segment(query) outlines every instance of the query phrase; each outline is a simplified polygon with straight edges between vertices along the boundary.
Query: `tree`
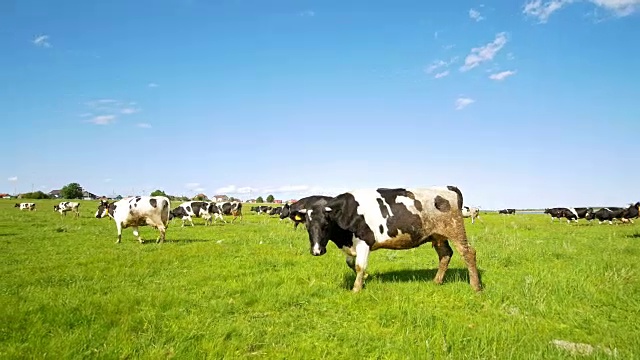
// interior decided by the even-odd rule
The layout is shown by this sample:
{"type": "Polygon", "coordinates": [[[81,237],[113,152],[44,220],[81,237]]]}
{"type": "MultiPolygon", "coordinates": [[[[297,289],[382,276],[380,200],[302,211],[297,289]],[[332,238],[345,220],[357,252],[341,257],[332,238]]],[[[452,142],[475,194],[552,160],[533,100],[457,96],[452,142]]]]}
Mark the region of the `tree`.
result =
{"type": "Polygon", "coordinates": [[[60,190],[60,194],[62,198],[67,199],[78,199],[82,198],[83,188],[77,183],[70,183],[66,185],[60,190]]]}
{"type": "Polygon", "coordinates": [[[270,194],[271,195],[268,195],[266,199],[267,203],[273,203],[275,198],[274,197],[274,196],[270,194]]]}
{"type": "Polygon", "coordinates": [[[35,191],[37,192],[33,192],[22,194],[21,198],[26,199],[47,199],[51,198],[46,194],[41,191],[35,191]]]}
{"type": "Polygon", "coordinates": [[[158,190],[153,191],[150,195],[153,196],[167,196],[167,194],[163,191],[158,189],[158,190]]]}
{"type": "Polygon", "coordinates": [[[206,196],[203,194],[199,194],[194,197],[193,198],[194,201],[206,201],[208,200],[206,196]]]}
{"type": "Polygon", "coordinates": [[[260,196],[256,199],[256,203],[264,203],[264,199],[260,196]]]}

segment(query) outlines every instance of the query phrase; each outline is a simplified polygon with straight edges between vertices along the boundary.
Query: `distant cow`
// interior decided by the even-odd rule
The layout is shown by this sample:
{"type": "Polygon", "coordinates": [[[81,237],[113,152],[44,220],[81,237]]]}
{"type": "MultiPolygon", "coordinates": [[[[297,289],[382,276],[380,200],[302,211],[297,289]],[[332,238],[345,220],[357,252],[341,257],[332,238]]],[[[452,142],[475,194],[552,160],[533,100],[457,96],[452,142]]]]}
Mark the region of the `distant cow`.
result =
{"type": "Polygon", "coordinates": [[[284,205],[280,215],[280,219],[290,218],[294,223],[294,230],[296,230],[299,224],[305,221],[305,214],[300,212],[301,209],[311,208],[317,205],[319,206],[323,206],[334,197],[319,195],[313,195],[311,196],[305,197],[290,205],[286,204],[284,205]]]}
{"type": "Polygon", "coordinates": [[[61,202],[57,205],[54,205],[54,211],[58,212],[62,215],[66,216],[66,212],[73,211],[75,215],[75,217],[80,217],[79,210],[80,203],[76,202],[61,202]]]}
{"type": "Polygon", "coordinates": [[[504,210],[499,210],[498,213],[501,214],[514,214],[516,213],[516,209],[502,209],[504,210]]]}
{"type": "Polygon", "coordinates": [[[170,211],[169,219],[178,218],[182,220],[182,227],[185,227],[185,220],[190,222],[192,227],[194,224],[192,219],[193,217],[202,218],[205,220],[205,226],[212,223],[212,218],[220,219],[224,222],[226,222],[223,217],[219,208],[214,204],[202,201],[188,201],[179,205],[174,209],[170,211]]]}
{"type": "Polygon", "coordinates": [[[283,207],[277,206],[279,207],[274,207],[267,213],[271,216],[276,215],[280,215],[282,211],[283,207]]]}
{"type": "Polygon", "coordinates": [[[223,215],[233,215],[232,223],[239,217],[242,222],[243,217],[242,212],[242,203],[238,201],[232,202],[224,202],[215,204],[223,215]]]}
{"type": "Polygon", "coordinates": [[[359,292],[363,287],[370,252],[383,248],[397,250],[415,248],[427,242],[431,242],[439,257],[439,268],[434,280],[437,284],[441,284],[453,253],[448,241],[452,241],[467,265],[471,287],[477,291],[482,289],[476,266],[476,252],[468,243],[461,210],[463,202],[462,194],[456,186],[416,189],[390,189],[386,188],[357,190],[340,194],[323,205],[298,210],[306,215],[306,224],[309,237],[311,254],[317,256],[325,254],[328,241],[333,241],[337,247],[345,252],[347,265],[357,274],[352,291],[359,292]]]}
{"type": "Polygon", "coordinates": [[[16,207],[20,209],[21,211],[24,210],[35,211],[36,209],[36,204],[34,203],[16,203],[14,207],[16,207]]]}
{"type": "Polygon", "coordinates": [[[609,224],[613,224],[613,221],[617,219],[621,220],[626,209],[618,207],[608,207],[606,208],[602,208],[595,212],[589,213],[586,217],[587,220],[591,220],[596,219],[600,222],[598,223],[601,224],[604,222],[609,222],[609,224]]]}
{"type": "Polygon", "coordinates": [[[259,214],[268,214],[272,209],[272,207],[270,206],[266,206],[262,205],[264,206],[257,206],[251,207],[251,211],[253,211],[259,214]]]}
{"type": "Polygon", "coordinates": [[[480,215],[479,208],[473,207],[463,206],[462,210],[462,214],[464,218],[471,218],[472,225],[475,221],[475,219],[480,217],[480,215]]]}
{"type": "Polygon", "coordinates": [[[160,234],[155,243],[162,243],[165,239],[166,229],[168,226],[170,210],[170,200],[164,196],[137,196],[135,197],[127,198],[111,203],[105,200],[101,201],[96,212],[96,218],[111,217],[116,223],[118,235],[117,243],[121,243],[122,228],[132,227],[134,236],[136,236],[141,244],[145,241],[139,236],[138,227],[148,225],[158,229],[160,234]]]}

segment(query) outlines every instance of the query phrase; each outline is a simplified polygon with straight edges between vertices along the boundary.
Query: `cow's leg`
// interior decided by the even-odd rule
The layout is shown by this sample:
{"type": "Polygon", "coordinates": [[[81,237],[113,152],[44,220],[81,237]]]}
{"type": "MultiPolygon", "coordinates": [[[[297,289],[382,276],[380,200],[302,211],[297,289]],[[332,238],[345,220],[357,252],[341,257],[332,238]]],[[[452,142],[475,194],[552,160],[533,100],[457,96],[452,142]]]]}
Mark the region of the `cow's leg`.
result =
{"type": "Polygon", "coordinates": [[[474,290],[479,291],[481,290],[481,285],[477,268],[476,259],[476,252],[474,248],[468,244],[466,236],[466,232],[462,229],[457,236],[454,236],[450,238],[459,253],[460,253],[466,264],[469,272],[470,284],[474,290]]]}
{"type": "Polygon", "coordinates": [[[189,215],[188,219],[192,227],[194,227],[194,223],[192,217],[190,216],[189,215]]]}
{"type": "Polygon", "coordinates": [[[451,248],[447,239],[443,237],[437,236],[435,240],[432,243],[432,245],[435,249],[438,255],[439,259],[439,265],[437,273],[433,281],[437,284],[442,284],[444,276],[448,268],[449,263],[452,255],[453,255],[453,251],[451,248]]]}
{"type": "Polygon", "coordinates": [[[160,233],[160,234],[156,242],[157,243],[164,243],[166,234],[166,228],[164,225],[160,225],[157,227],[160,233]]]}
{"type": "Polygon", "coordinates": [[[120,243],[121,242],[122,232],[122,224],[118,222],[116,222],[118,237],[116,243],[120,243]]]}
{"type": "Polygon", "coordinates": [[[356,278],[353,287],[352,292],[358,292],[363,289],[367,265],[368,265],[368,257],[370,252],[370,248],[368,244],[363,241],[358,239],[354,239],[354,244],[356,252],[355,265],[356,278]]]}
{"type": "Polygon", "coordinates": [[[133,235],[137,237],[137,238],[140,243],[144,243],[144,241],[139,234],[138,227],[139,226],[134,226],[132,227],[133,231],[133,235]]]}

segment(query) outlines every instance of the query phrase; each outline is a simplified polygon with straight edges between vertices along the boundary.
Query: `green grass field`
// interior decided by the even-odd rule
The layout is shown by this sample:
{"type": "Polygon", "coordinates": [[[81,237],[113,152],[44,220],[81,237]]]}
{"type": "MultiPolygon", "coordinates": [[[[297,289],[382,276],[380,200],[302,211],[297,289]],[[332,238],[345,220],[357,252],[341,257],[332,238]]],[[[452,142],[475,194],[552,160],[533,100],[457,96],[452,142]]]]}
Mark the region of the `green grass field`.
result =
{"type": "MultiPolygon", "coordinates": [[[[195,219],[196,226],[181,228],[179,219],[170,224],[165,244],[138,243],[129,228],[124,230],[122,243],[118,245],[114,221],[94,218],[97,202],[82,201],[80,220],[53,213],[53,200],[37,200],[37,212],[18,211],[13,200],[0,200],[0,359],[32,358],[55,359],[86,358],[200,359],[204,358],[335,359],[558,359],[576,357],[569,351],[550,344],[554,339],[592,345],[591,358],[640,359],[640,287],[639,283],[640,221],[632,225],[599,225],[551,223],[548,216],[483,214],[480,222],[465,221],[470,243],[474,246],[485,291],[476,294],[468,284],[467,270],[456,251],[443,285],[433,284],[438,257],[430,245],[403,251],[380,250],[371,253],[366,286],[358,295],[350,292],[354,277],[341,252],[331,243],[325,256],[311,257],[307,233],[302,225],[294,232],[291,222],[252,214],[246,203],[243,222],[203,226],[203,219],[195,219]]],[[[158,232],[146,226],[140,230],[143,238],[155,240],[158,232]]]]}

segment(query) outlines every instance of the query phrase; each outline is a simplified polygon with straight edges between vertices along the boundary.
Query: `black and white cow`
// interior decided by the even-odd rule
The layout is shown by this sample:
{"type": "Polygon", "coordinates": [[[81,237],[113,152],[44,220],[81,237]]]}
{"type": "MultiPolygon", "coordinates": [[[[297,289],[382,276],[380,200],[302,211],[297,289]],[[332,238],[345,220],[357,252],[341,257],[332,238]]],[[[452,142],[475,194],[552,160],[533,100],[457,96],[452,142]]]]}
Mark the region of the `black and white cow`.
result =
{"type": "Polygon", "coordinates": [[[264,206],[255,206],[251,208],[251,210],[259,214],[257,215],[264,214],[270,214],[268,213],[272,210],[272,206],[266,206],[262,205],[264,206]]]}
{"type": "Polygon", "coordinates": [[[239,217],[242,222],[243,217],[242,212],[242,203],[238,201],[232,202],[221,202],[215,204],[223,215],[233,215],[232,223],[239,217]]]}
{"type": "Polygon", "coordinates": [[[294,223],[294,229],[296,231],[299,224],[305,221],[305,214],[300,212],[301,209],[311,208],[317,205],[319,206],[323,206],[334,197],[319,195],[313,195],[306,197],[300,199],[291,205],[287,204],[284,205],[280,215],[280,219],[290,218],[294,223]]]}
{"type": "Polygon", "coordinates": [[[480,212],[479,208],[475,207],[473,207],[463,206],[462,210],[462,214],[464,218],[471,218],[471,223],[474,224],[476,218],[480,218],[480,212]]]}
{"type": "Polygon", "coordinates": [[[477,291],[482,289],[476,265],[476,251],[468,244],[464,221],[461,211],[463,202],[462,192],[455,186],[416,189],[386,188],[357,190],[340,194],[323,205],[300,209],[299,212],[306,213],[306,222],[310,243],[310,253],[315,256],[324,255],[329,239],[345,252],[347,265],[357,274],[352,291],[359,292],[363,287],[370,252],[382,248],[398,250],[414,248],[431,241],[439,257],[439,267],[434,282],[441,284],[453,253],[448,241],[452,241],[466,263],[469,273],[471,287],[477,291]]]}
{"type": "Polygon", "coordinates": [[[21,211],[24,210],[35,211],[36,209],[36,204],[34,203],[16,203],[14,207],[18,207],[21,211]]]}
{"type": "Polygon", "coordinates": [[[627,208],[624,211],[622,215],[621,220],[624,222],[628,222],[626,221],[633,223],[633,219],[637,218],[639,217],[640,209],[640,202],[631,205],[627,208]]]}
{"type": "Polygon", "coordinates": [[[561,208],[555,207],[557,208],[545,208],[544,213],[544,214],[548,214],[551,216],[551,220],[552,222],[556,219],[560,219],[564,217],[565,211],[569,211],[569,209],[565,208],[561,208]]]}
{"type": "Polygon", "coordinates": [[[194,217],[198,218],[202,217],[205,221],[205,226],[211,224],[213,219],[219,219],[226,223],[221,213],[221,210],[214,204],[202,201],[188,201],[181,204],[170,212],[169,219],[178,218],[182,220],[182,227],[185,227],[185,221],[189,221],[193,227],[194,225],[192,218],[194,217]]]}
{"type": "Polygon", "coordinates": [[[136,236],[141,244],[145,242],[138,233],[138,227],[148,225],[158,229],[160,234],[155,243],[160,243],[164,242],[167,227],[169,222],[170,208],[170,200],[164,196],[138,196],[127,198],[111,203],[107,201],[101,201],[96,212],[96,218],[110,217],[116,222],[118,237],[116,243],[121,243],[122,228],[132,227],[134,236],[136,236]]]}
{"type": "Polygon", "coordinates": [[[502,209],[504,210],[499,210],[498,213],[501,214],[515,214],[516,212],[516,210],[514,209],[502,209]]]}
{"type": "Polygon", "coordinates": [[[273,208],[267,213],[271,216],[276,215],[280,215],[282,211],[283,207],[279,206],[275,207],[271,207],[273,208]]]}
{"type": "Polygon", "coordinates": [[[61,202],[57,205],[54,205],[54,211],[58,212],[62,215],[66,216],[66,212],[73,211],[75,215],[75,217],[80,217],[79,210],[80,203],[76,202],[61,202]]]}
{"type": "Polygon", "coordinates": [[[618,219],[622,219],[624,213],[626,209],[618,207],[608,207],[606,208],[602,208],[595,212],[590,212],[592,213],[587,214],[586,219],[589,220],[597,219],[601,225],[604,222],[609,222],[609,224],[613,224],[613,220],[618,219]]]}

